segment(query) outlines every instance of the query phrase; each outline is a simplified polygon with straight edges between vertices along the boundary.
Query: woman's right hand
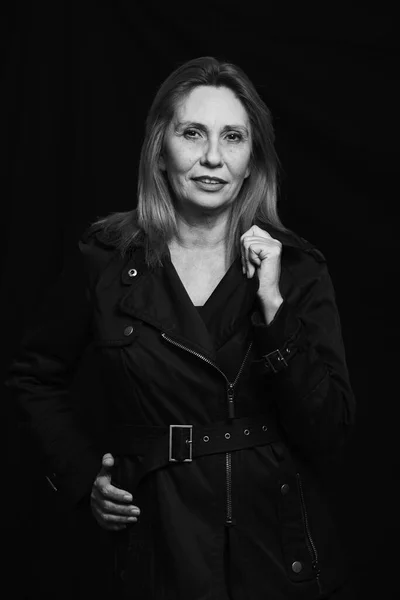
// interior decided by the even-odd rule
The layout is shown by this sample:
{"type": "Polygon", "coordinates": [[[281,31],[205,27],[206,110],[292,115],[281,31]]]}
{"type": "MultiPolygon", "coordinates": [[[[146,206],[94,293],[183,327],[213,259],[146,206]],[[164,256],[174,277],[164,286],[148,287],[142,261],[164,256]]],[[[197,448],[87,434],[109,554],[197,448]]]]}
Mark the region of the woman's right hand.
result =
{"type": "Polygon", "coordinates": [[[128,492],[116,487],[111,484],[111,471],[114,464],[114,458],[109,452],[102,457],[102,467],[96,478],[92,488],[90,504],[92,512],[95,518],[101,527],[110,531],[118,531],[124,529],[128,524],[136,522],[137,518],[140,514],[140,509],[132,504],[132,495],[128,492]]]}

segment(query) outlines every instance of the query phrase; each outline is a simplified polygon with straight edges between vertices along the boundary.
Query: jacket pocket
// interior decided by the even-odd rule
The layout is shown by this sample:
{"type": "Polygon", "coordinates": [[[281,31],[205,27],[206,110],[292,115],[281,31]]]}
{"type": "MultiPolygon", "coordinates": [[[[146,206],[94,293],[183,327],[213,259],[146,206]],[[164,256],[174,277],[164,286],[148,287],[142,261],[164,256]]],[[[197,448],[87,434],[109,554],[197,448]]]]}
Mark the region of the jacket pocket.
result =
{"type": "Polygon", "coordinates": [[[319,575],[318,554],[310,529],[307,509],[304,498],[303,485],[300,474],[294,472],[290,473],[286,472],[280,481],[280,497],[279,510],[282,546],[283,557],[289,579],[293,582],[300,583],[313,580],[318,580],[319,575]]]}

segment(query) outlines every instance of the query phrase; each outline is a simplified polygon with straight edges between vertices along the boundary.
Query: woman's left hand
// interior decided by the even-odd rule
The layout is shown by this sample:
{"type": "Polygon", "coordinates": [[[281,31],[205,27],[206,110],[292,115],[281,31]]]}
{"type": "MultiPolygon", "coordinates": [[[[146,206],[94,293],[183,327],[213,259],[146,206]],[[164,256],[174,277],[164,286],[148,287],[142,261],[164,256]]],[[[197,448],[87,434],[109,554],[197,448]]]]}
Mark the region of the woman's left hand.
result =
{"type": "Polygon", "coordinates": [[[242,266],[243,272],[248,278],[252,278],[257,271],[259,282],[258,296],[264,309],[270,314],[274,311],[276,312],[283,301],[279,288],[279,280],[281,268],[281,259],[282,245],[280,241],[272,237],[269,233],[255,225],[254,225],[241,236],[241,248],[242,266]]]}

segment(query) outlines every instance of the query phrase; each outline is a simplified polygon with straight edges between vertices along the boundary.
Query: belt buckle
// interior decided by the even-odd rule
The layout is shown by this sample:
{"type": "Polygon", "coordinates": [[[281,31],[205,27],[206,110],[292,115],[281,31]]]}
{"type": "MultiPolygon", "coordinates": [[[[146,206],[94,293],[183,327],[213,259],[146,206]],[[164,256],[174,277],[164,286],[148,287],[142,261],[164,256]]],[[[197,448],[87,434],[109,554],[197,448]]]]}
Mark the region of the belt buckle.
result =
{"type": "Polygon", "coordinates": [[[193,444],[193,425],[176,425],[174,424],[169,426],[169,457],[168,455],[169,462],[192,462],[193,444]],[[188,446],[188,457],[179,459],[172,456],[173,452],[172,451],[173,441],[172,436],[173,438],[173,429],[177,428],[184,429],[189,429],[189,439],[185,439],[186,446],[188,446]]]}
{"type": "Polygon", "coordinates": [[[277,349],[262,357],[265,359],[266,364],[273,373],[278,373],[282,368],[286,368],[288,365],[284,357],[279,349],[277,349]]]}

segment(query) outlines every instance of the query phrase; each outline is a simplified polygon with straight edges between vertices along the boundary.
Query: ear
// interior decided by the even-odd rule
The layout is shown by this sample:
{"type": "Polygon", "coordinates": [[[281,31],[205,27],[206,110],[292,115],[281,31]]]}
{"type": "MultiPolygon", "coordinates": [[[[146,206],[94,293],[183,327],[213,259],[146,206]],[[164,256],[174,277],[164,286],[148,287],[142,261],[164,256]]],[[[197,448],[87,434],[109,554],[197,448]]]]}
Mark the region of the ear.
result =
{"type": "Polygon", "coordinates": [[[250,166],[248,166],[246,170],[246,172],[244,178],[245,179],[247,179],[249,176],[251,172],[250,166]]]}

